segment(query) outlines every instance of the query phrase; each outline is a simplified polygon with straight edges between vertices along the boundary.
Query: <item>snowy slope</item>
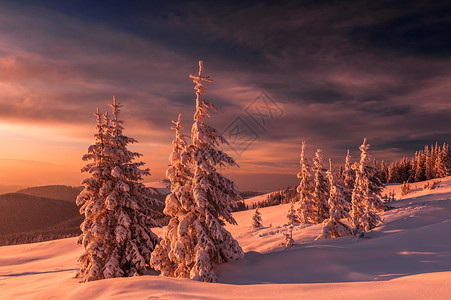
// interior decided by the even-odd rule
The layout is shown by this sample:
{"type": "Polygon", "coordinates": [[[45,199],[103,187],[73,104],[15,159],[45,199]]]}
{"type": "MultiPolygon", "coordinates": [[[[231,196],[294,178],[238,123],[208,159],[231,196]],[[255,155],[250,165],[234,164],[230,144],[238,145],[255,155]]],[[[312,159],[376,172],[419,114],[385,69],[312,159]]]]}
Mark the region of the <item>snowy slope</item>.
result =
{"type": "MultiPolygon", "coordinates": [[[[209,284],[183,279],[163,278],[152,275],[130,278],[122,278],[79,284],[73,277],[77,267],[76,260],[82,250],[75,243],[75,238],[32,244],[0,247],[0,281],[1,299],[29,298],[34,299],[94,299],[98,298],[117,299],[178,299],[182,298],[207,299],[420,299],[450,299],[451,292],[451,177],[442,180],[440,188],[433,190],[421,190],[422,184],[417,184],[417,190],[392,204],[395,208],[383,214],[384,224],[373,231],[368,239],[344,238],[314,241],[321,230],[321,225],[295,227],[293,234],[296,245],[286,250],[279,245],[283,239],[282,232],[288,205],[261,208],[264,229],[250,229],[253,210],[234,213],[239,226],[227,226],[238,241],[246,252],[245,259],[217,266],[215,270],[221,283],[209,284]]],[[[400,186],[389,186],[389,190],[395,190],[396,198],[400,199],[400,186]]]]}
{"type": "Polygon", "coordinates": [[[252,207],[253,204],[258,203],[259,203],[266,200],[269,195],[273,193],[267,193],[262,195],[261,195],[245,199],[244,202],[248,207],[252,207]]]}
{"type": "Polygon", "coordinates": [[[151,187],[155,189],[160,193],[164,195],[170,193],[170,189],[168,187],[168,183],[164,181],[155,181],[151,182],[144,183],[147,187],[151,187]]]}

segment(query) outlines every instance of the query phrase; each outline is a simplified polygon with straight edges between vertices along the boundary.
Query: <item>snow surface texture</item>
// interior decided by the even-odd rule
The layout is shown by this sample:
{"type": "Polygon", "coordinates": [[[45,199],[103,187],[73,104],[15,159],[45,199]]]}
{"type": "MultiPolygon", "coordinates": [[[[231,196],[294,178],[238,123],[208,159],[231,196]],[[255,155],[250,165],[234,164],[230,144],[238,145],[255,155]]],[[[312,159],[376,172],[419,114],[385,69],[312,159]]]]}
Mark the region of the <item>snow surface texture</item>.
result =
{"type": "MultiPolygon", "coordinates": [[[[388,185],[383,194],[394,191],[397,201],[389,204],[395,208],[381,214],[384,223],[370,232],[368,239],[357,239],[349,237],[314,241],[322,229],[322,225],[295,225],[292,232],[295,245],[285,250],[281,245],[286,217],[290,204],[261,208],[263,228],[251,229],[253,210],[233,213],[239,226],[227,225],[228,229],[239,242],[246,254],[244,259],[214,267],[220,284],[197,282],[189,279],[167,278],[150,274],[137,277],[108,279],[81,284],[73,278],[77,270],[77,259],[82,251],[74,238],[31,244],[0,247],[0,283],[1,299],[154,299],[304,299],[449,299],[451,294],[451,176],[441,180],[440,187],[432,190],[423,190],[424,182],[411,184],[411,192],[401,198],[400,185],[388,185]]],[[[155,229],[154,233],[161,234],[162,229],[155,229]]]]}

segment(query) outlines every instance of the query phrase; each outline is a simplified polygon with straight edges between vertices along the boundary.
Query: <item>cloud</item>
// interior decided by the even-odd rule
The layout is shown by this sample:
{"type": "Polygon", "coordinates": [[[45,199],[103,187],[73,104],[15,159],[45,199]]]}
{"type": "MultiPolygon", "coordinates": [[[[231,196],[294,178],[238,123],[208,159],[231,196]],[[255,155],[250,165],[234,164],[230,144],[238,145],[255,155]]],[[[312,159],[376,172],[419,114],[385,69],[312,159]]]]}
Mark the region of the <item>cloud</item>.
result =
{"type": "MultiPolygon", "coordinates": [[[[187,75],[196,72],[198,59],[205,59],[205,72],[215,80],[208,88],[207,98],[222,108],[223,114],[216,114],[209,122],[219,130],[224,129],[238,116],[246,117],[245,109],[262,91],[266,91],[283,109],[284,115],[270,123],[266,132],[258,132],[260,138],[237,161],[243,167],[236,174],[261,172],[274,174],[295,173],[300,139],[307,140],[312,155],[316,148],[324,148],[324,153],[339,163],[349,147],[356,152],[364,136],[368,138],[378,158],[390,160],[437,140],[446,141],[451,138],[448,121],[451,105],[449,100],[451,59],[445,50],[449,49],[447,7],[439,3],[406,3],[402,7],[390,1],[366,2],[353,1],[331,2],[253,2],[204,6],[197,1],[176,4],[163,3],[149,9],[148,4],[138,3],[102,11],[102,7],[93,7],[88,14],[82,4],[21,5],[13,2],[0,5],[0,117],[3,122],[41,126],[49,125],[64,128],[57,136],[90,140],[94,126],[93,113],[98,106],[105,112],[113,94],[124,104],[122,115],[126,122],[126,133],[141,141],[134,147],[143,153],[155,176],[163,177],[173,133],[169,128],[172,120],[181,112],[189,134],[194,108],[193,84],[187,75]]],[[[77,145],[73,160],[78,160],[87,146],[77,145]]]]}
{"type": "Polygon", "coordinates": [[[0,159],[1,166],[0,173],[0,179],[3,185],[21,185],[32,186],[71,183],[78,186],[84,176],[77,172],[68,172],[68,166],[53,164],[45,162],[27,160],[5,159],[0,159]]]}

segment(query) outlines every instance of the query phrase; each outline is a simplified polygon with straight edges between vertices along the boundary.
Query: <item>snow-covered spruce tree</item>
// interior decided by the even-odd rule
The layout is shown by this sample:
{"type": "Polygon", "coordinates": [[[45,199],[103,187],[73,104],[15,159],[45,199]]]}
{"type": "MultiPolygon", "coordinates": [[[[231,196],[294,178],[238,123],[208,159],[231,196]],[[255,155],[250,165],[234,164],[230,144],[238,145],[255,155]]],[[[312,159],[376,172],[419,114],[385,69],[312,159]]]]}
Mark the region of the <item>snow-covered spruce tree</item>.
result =
{"type": "Polygon", "coordinates": [[[189,278],[191,269],[194,263],[195,253],[194,249],[196,245],[196,233],[192,225],[188,227],[193,221],[193,215],[190,210],[194,207],[194,201],[191,190],[192,174],[190,167],[192,162],[185,136],[182,131],[184,127],[181,121],[181,114],[179,114],[177,121],[173,121],[174,125],[170,128],[175,131],[175,138],[172,143],[173,149],[169,157],[170,165],[166,172],[166,176],[170,182],[171,193],[167,195],[165,205],[164,214],[171,217],[170,221],[164,230],[162,240],[152,253],[150,263],[153,268],[161,272],[162,276],[189,278]]]}
{"type": "Polygon", "coordinates": [[[159,226],[155,219],[159,215],[150,206],[159,204],[158,200],[152,198],[153,191],[147,188],[140,182],[145,175],[149,175],[149,170],[139,168],[145,163],[133,161],[141,154],[127,150],[127,145],[137,141],[123,135],[123,121],[118,119],[120,106],[113,97],[113,118],[111,123],[107,114],[103,123],[99,113],[97,113],[97,132],[95,136],[95,144],[91,145],[82,160],[90,161],[81,171],[91,175],[82,182],[84,188],[77,198],[77,205],[81,206],[80,213],[85,214],[85,219],[81,226],[82,234],[79,239],[79,243],[83,245],[85,251],[79,259],[81,264],[80,269],[76,276],[83,282],[116,277],[127,277],[142,274],[146,268],[146,263],[150,258],[151,253],[158,241],[158,237],[151,231],[151,227],[159,226]]]}
{"type": "Polygon", "coordinates": [[[350,203],[351,203],[352,197],[352,192],[354,188],[355,180],[355,172],[352,168],[351,155],[350,157],[349,149],[347,152],[345,163],[345,167],[343,172],[344,184],[344,195],[346,200],[350,203]]]}
{"type": "Polygon", "coordinates": [[[415,171],[415,181],[417,182],[426,180],[426,158],[423,152],[419,152],[417,158],[417,167],[415,171]]]}
{"type": "Polygon", "coordinates": [[[108,180],[106,159],[104,157],[104,151],[107,137],[105,136],[105,132],[110,123],[104,124],[102,120],[102,116],[97,107],[96,118],[96,123],[95,143],[88,148],[88,153],[83,156],[83,161],[91,161],[80,171],[90,173],[90,177],[83,180],[84,189],[76,199],[76,203],[80,207],[80,213],[86,216],[80,227],[83,233],[79,238],[78,243],[82,243],[85,249],[85,253],[78,259],[81,263],[80,269],[77,273],[76,277],[82,278],[83,281],[101,279],[104,265],[103,257],[106,255],[106,246],[99,236],[103,230],[100,225],[102,220],[106,218],[107,211],[104,208],[104,199],[100,196],[99,192],[104,182],[108,180]],[[90,248],[88,252],[88,245],[90,248]]]}
{"type": "Polygon", "coordinates": [[[445,177],[451,174],[451,164],[449,151],[449,147],[448,145],[444,143],[441,149],[438,150],[436,156],[436,164],[435,162],[436,168],[436,172],[437,178],[445,177]]]}
{"type": "Polygon", "coordinates": [[[256,209],[252,217],[252,226],[254,229],[261,228],[263,227],[261,213],[259,212],[259,208],[256,208],[256,209]]]}
{"type": "Polygon", "coordinates": [[[203,81],[212,82],[211,78],[203,76],[203,62],[199,60],[199,70],[198,75],[190,75],[196,85],[196,111],[194,115],[194,121],[191,132],[192,145],[190,147],[193,158],[193,173],[192,188],[195,204],[196,218],[193,223],[197,236],[195,251],[195,261],[189,277],[200,281],[213,282],[217,280],[212,268],[214,263],[219,264],[231,260],[243,258],[244,254],[242,249],[238,243],[224,227],[225,223],[237,224],[232,215],[232,209],[236,200],[241,198],[234,182],[217,172],[216,166],[237,166],[236,162],[228,155],[215,147],[227,142],[220,132],[205,123],[205,119],[210,116],[209,111],[217,110],[211,103],[202,98],[206,88],[203,81]]]}
{"type": "Polygon", "coordinates": [[[435,178],[434,173],[434,161],[432,153],[433,153],[432,149],[430,150],[429,151],[429,147],[426,145],[424,149],[425,157],[426,174],[426,178],[427,180],[435,178]]]}
{"type": "Polygon", "coordinates": [[[187,210],[187,214],[180,213],[180,223],[178,227],[178,236],[185,236],[194,246],[192,253],[184,253],[187,267],[185,275],[189,272],[189,278],[207,282],[215,282],[217,278],[213,270],[213,265],[222,263],[230,260],[242,258],[244,254],[238,243],[224,227],[225,223],[236,224],[235,220],[232,216],[232,208],[240,197],[235,184],[229,179],[217,172],[216,166],[237,166],[234,160],[224,152],[215,148],[226,141],[218,131],[205,123],[205,119],[210,116],[210,111],[217,110],[212,104],[202,98],[206,88],[203,82],[213,82],[210,78],[203,75],[203,62],[199,61],[199,75],[190,75],[196,85],[196,111],[194,115],[194,122],[191,132],[192,145],[188,146],[192,161],[192,178],[190,186],[193,202],[187,210]]]}
{"type": "Polygon", "coordinates": [[[381,200],[381,193],[383,186],[376,174],[375,168],[370,165],[370,157],[368,153],[369,146],[366,142],[366,137],[360,147],[361,153],[360,163],[355,163],[353,167],[356,172],[356,177],[355,186],[352,195],[352,203],[351,217],[355,232],[356,235],[361,235],[365,232],[369,231],[378,225],[382,221],[378,213],[385,210],[385,205],[381,200]]]}
{"type": "Polygon", "coordinates": [[[344,192],[345,189],[336,178],[332,169],[332,165],[330,161],[330,167],[328,172],[327,170],[327,178],[329,182],[330,191],[330,195],[328,201],[329,209],[329,213],[330,217],[323,222],[323,229],[322,234],[317,238],[319,239],[334,238],[338,237],[351,235],[352,231],[346,224],[342,222],[342,219],[350,219],[350,216],[348,212],[350,209],[350,204],[345,197],[344,192]]]}
{"type": "Polygon", "coordinates": [[[284,237],[284,240],[280,245],[287,249],[288,248],[294,245],[294,240],[292,236],[293,225],[289,225],[288,227],[285,227],[282,233],[284,237]]]}
{"type": "Polygon", "coordinates": [[[313,196],[315,200],[315,207],[314,222],[319,224],[325,220],[329,217],[329,208],[327,203],[329,196],[329,189],[328,184],[326,180],[324,172],[325,170],[322,162],[322,158],[321,149],[317,149],[315,156],[313,160],[314,164],[314,189],[313,196]]]}
{"type": "Polygon", "coordinates": [[[308,162],[307,158],[305,156],[305,149],[306,145],[305,141],[302,141],[300,161],[300,165],[301,169],[297,176],[300,180],[297,190],[299,194],[299,204],[298,212],[301,222],[305,224],[315,223],[315,209],[314,211],[315,200],[313,197],[314,187],[312,181],[311,167],[308,162]]]}
{"type": "Polygon", "coordinates": [[[292,225],[299,224],[300,222],[299,216],[298,216],[295,208],[295,204],[294,201],[292,201],[290,207],[290,208],[287,214],[287,223],[288,225],[292,225]]]}

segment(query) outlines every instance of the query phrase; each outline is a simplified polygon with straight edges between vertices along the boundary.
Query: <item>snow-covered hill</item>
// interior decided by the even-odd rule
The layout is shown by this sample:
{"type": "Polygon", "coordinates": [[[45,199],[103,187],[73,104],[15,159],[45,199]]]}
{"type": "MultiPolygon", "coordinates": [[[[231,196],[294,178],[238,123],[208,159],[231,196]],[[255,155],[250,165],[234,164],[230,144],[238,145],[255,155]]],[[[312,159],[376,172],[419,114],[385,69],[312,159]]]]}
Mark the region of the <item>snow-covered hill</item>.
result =
{"type": "Polygon", "coordinates": [[[148,187],[150,187],[155,189],[160,193],[163,195],[168,195],[166,194],[170,193],[170,189],[168,185],[168,182],[164,181],[155,181],[151,182],[143,183],[148,187]]]}
{"type": "MultiPolygon", "coordinates": [[[[392,204],[395,208],[383,214],[384,224],[371,231],[369,239],[343,238],[315,241],[321,230],[321,225],[295,227],[292,234],[296,244],[287,250],[281,247],[286,213],[290,205],[282,205],[260,209],[265,227],[261,229],[250,229],[253,210],[234,213],[239,226],[227,226],[235,238],[239,241],[246,253],[244,260],[231,262],[215,267],[220,282],[216,284],[201,283],[185,279],[163,278],[151,274],[132,278],[120,278],[80,284],[73,277],[77,268],[76,261],[81,251],[73,238],[33,244],[0,247],[0,287],[2,299],[28,298],[33,299],[158,299],[178,299],[182,298],[211,299],[450,299],[451,293],[451,177],[443,179],[438,189],[422,190],[424,182],[411,185],[413,191],[392,204]]],[[[400,186],[392,185],[387,188],[396,192],[396,199],[400,199],[400,186]]]]}

